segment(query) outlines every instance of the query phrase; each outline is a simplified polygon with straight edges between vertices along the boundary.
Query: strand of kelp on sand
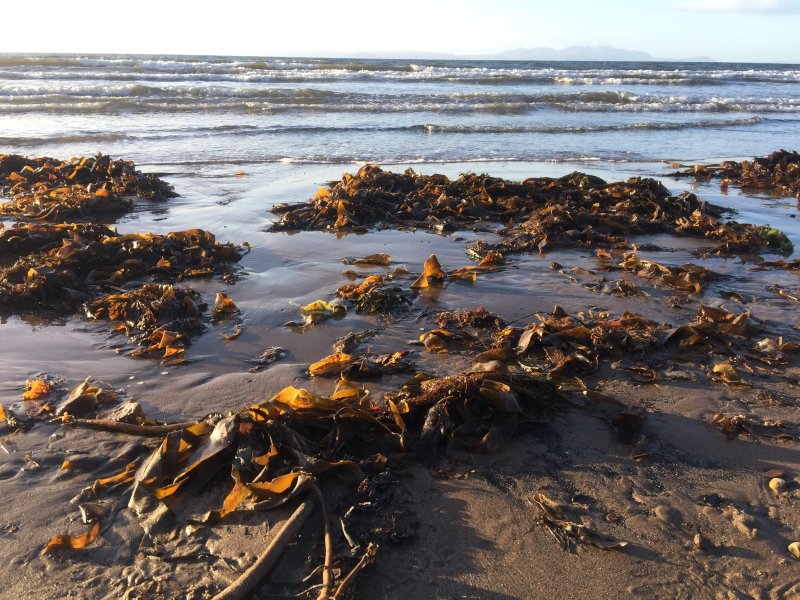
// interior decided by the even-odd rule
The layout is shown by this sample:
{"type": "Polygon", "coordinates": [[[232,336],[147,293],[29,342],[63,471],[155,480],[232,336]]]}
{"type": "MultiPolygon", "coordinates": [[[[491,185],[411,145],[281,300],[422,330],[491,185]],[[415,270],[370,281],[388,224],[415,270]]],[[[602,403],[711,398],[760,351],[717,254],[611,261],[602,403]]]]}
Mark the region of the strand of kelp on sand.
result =
{"type": "MultiPolygon", "coordinates": [[[[523,427],[545,427],[554,413],[581,409],[605,420],[636,461],[658,453],[658,440],[644,431],[647,409],[594,390],[599,374],[608,370],[646,386],[669,377],[643,360],[654,356],[665,366],[690,357],[712,380],[726,386],[749,387],[757,380],[782,377],[800,345],[781,324],[759,321],[748,310],[732,311],[705,303],[708,284],[722,276],[699,264],[666,265],[642,258],[633,239],[648,232],[694,237],[709,244],[698,256],[761,252],[791,254],[793,244],[777,229],[740,223],[725,217],[728,211],[689,194],[674,196],[657,180],[636,178],[613,184],[583,173],[515,182],[467,173],[458,178],[389,172],[370,164],[323,187],[308,202],[278,206],[274,231],[320,230],[344,234],[378,228],[491,231],[500,241],[471,243],[466,249],[470,263],[447,270],[433,254],[416,273],[383,254],[348,258],[336,299],[321,299],[300,307],[300,320],[285,324],[298,332],[356,313],[373,316],[376,328],[348,333],[334,344],[331,353],[308,366],[309,376],[330,380],[328,395],[291,386],[228,415],[213,413],[188,423],[156,423],[134,402],[119,403],[123,395],[90,377],[72,389],[55,375],[28,380],[21,402],[0,410],[6,436],[21,435],[48,420],[66,427],[85,427],[162,441],[142,448],[118,472],[96,480],[74,499],[87,529],[82,534],[53,536],[41,555],[86,548],[114,527],[114,512],[107,507],[123,494],[147,535],[167,553],[177,553],[187,530],[214,529],[236,512],[299,505],[283,530],[238,581],[209,590],[220,598],[245,597],[275,563],[316,504],[322,507],[325,551],[315,592],[319,598],[340,598],[352,591],[356,574],[378,557],[378,545],[402,535],[387,520],[392,470],[406,460],[438,465],[443,457],[456,460],[461,452],[493,452],[523,427]],[[510,323],[486,308],[415,313],[421,300],[432,301],[449,286],[474,284],[482,277],[516,269],[514,255],[525,252],[545,253],[554,248],[575,248],[595,253],[602,269],[567,269],[554,262],[549,267],[571,283],[622,298],[643,296],[697,308],[693,318],[675,327],[627,311],[616,316],[594,308],[571,315],[559,307],[510,323]],[[368,343],[390,324],[406,321],[427,324],[413,351],[406,348],[373,354],[368,343]],[[471,366],[436,376],[422,369],[432,356],[471,358],[471,366]],[[379,399],[369,392],[370,383],[400,377],[405,381],[379,399]],[[343,487],[344,509],[332,519],[331,490],[343,487]]],[[[209,231],[119,234],[98,221],[131,210],[136,202],[164,202],[175,193],[162,181],[139,173],[133,164],[102,156],[65,161],[1,156],[2,191],[12,199],[0,205],[0,213],[17,221],[0,229],[0,309],[82,314],[129,340],[129,355],[179,363],[185,359],[191,339],[213,321],[231,321],[236,329],[225,341],[235,340],[245,325],[230,293],[218,292],[210,312],[201,294],[185,285],[195,277],[214,277],[230,286],[242,275],[236,266],[248,247],[218,243],[209,231]]],[[[800,192],[800,155],[782,151],[750,162],[691,166],[683,175],[790,196],[800,192]]],[[[540,493],[533,501],[543,525],[567,551],[582,545],[621,550],[626,546],[609,524],[575,522],[557,502],[540,493]]],[[[720,412],[710,422],[728,436],[744,435],[795,444],[800,433],[797,424],[720,412]]],[[[287,354],[282,348],[269,348],[253,361],[260,370],[287,354]]],[[[757,268],[798,271],[798,262],[761,260],[757,268]]],[[[147,594],[180,594],[168,581],[150,582],[147,594]]],[[[797,303],[800,291],[780,288],[773,294],[797,303]]],[[[747,299],[731,291],[726,298],[746,305],[747,299]]],[[[79,468],[66,460],[60,470],[79,468]]],[[[787,550],[798,557],[796,542],[787,550]]]]}

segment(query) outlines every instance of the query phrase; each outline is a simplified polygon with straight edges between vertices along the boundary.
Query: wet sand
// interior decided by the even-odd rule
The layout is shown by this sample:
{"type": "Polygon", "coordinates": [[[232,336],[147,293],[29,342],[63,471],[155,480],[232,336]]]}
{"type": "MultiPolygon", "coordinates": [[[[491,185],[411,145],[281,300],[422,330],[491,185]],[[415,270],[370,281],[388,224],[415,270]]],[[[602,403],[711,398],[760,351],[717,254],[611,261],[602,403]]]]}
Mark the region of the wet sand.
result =
{"type": "MultiPolygon", "coordinates": [[[[379,559],[359,576],[355,590],[358,598],[675,597],[765,598],[797,596],[797,562],[785,548],[798,538],[800,455],[795,441],[741,438],[730,440],[708,423],[717,411],[797,422],[798,358],[790,353],[781,375],[749,379],[754,387],[728,387],[709,378],[709,365],[651,359],[663,378],[655,384],[637,384],[626,370],[604,366],[596,377],[596,389],[647,411],[643,432],[655,450],[637,461],[631,445],[619,442],[601,409],[567,405],[541,424],[527,425],[499,451],[485,455],[462,453],[436,464],[411,458],[393,460],[383,500],[395,518],[395,535],[380,539],[379,559]],[[630,545],[617,551],[582,545],[567,553],[539,522],[533,497],[541,492],[565,506],[572,518],[630,545]],[[784,469],[790,489],[777,495],[767,487],[769,469],[784,469]]],[[[410,319],[386,322],[353,313],[299,334],[282,325],[299,317],[299,305],[332,295],[343,282],[341,258],[383,252],[415,272],[432,252],[447,270],[468,264],[464,244],[492,234],[464,232],[441,236],[425,232],[382,231],[341,237],[312,231],[291,235],[265,232],[272,203],[302,200],[352,166],[286,165],[237,177],[225,170],[166,175],[182,196],[152,210],[142,208],[118,222],[120,232],[164,232],[200,226],[215,232],[219,241],[250,242],[254,250],[241,261],[246,276],[233,287],[211,280],[192,283],[209,301],[217,291],[227,291],[241,310],[245,332],[229,343],[218,334],[232,330],[229,322],[213,326],[187,350],[188,365],[172,366],[116,355],[104,326],[72,317],[48,324],[26,315],[7,315],[0,326],[4,349],[0,404],[19,407],[24,381],[41,371],[60,376],[72,387],[90,375],[126,392],[154,419],[184,421],[268,399],[288,384],[330,394],[333,382],[305,375],[308,364],[328,354],[332,341],[350,331],[386,326],[370,344],[374,353],[412,348],[418,368],[439,376],[457,372],[471,364],[468,356],[431,354],[406,344],[431,326],[433,309],[471,309],[482,305],[509,321],[531,322],[533,313],[548,313],[556,303],[572,314],[594,307],[617,314],[628,310],[662,323],[688,323],[701,304],[751,311],[769,337],[797,338],[796,304],[765,289],[771,284],[797,290],[796,274],[753,270],[740,258],[698,260],[690,251],[701,246],[689,239],[658,235],[636,241],[661,247],[639,255],[671,266],[695,261],[723,275],[680,307],[663,302],[673,291],[647,285],[648,297],[622,297],[589,289],[563,275],[575,266],[600,273],[598,260],[590,251],[558,250],[542,255],[517,255],[508,269],[480,276],[474,285],[453,281],[435,298],[425,293],[417,299],[410,319]],[[248,373],[249,362],[268,346],[283,346],[289,356],[258,373],[248,373]],[[729,290],[755,300],[739,307],[719,295],[729,290]]],[[[209,530],[187,531],[181,512],[175,534],[152,541],[125,507],[125,496],[109,508],[98,540],[82,552],[37,556],[52,534],[84,530],[71,498],[97,478],[118,472],[143,439],[37,423],[29,432],[0,439],[0,489],[5,502],[0,524],[1,597],[204,597],[219,590],[250,564],[280,520],[280,513],[242,513],[209,530]],[[58,469],[66,457],[81,467],[72,471],[58,469]]],[[[795,200],[747,196],[733,190],[726,196],[713,183],[695,189],[701,199],[740,209],[738,221],[773,224],[799,243],[795,200]]],[[[315,521],[258,598],[302,590],[291,585],[319,564],[318,526],[315,521]]],[[[485,164],[481,170],[508,178],[566,174],[572,166],[540,164],[485,164]]],[[[615,165],[611,171],[575,164],[576,168],[613,180],[644,173],[661,177],[662,165],[615,165]]],[[[190,514],[219,505],[221,488],[193,498],[190,514]]],[[[375,398],[403,383],[402,374],[368,385],[375,398]]],[[[424,167],[424,171],[455,175],[475,164],[424,167]]],[[[690,184],[663,179],[674,194],[690,184]]]]}

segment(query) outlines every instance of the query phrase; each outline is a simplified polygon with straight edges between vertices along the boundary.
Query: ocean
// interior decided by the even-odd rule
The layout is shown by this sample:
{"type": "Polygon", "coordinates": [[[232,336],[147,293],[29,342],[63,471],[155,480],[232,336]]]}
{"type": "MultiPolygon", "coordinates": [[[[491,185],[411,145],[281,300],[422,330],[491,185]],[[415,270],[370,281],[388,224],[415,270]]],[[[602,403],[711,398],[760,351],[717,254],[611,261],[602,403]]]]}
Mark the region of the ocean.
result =
{"type": "Polygon", "coordinates": [[[124,156],[141,164],[182,165],[379,162],[384,164],[442,162],[543,161],[650,162],[664,160],[693,161],[764,154],[781,147],[796,147],[800,138],[800,65],[756,64],[455,61],[160,56],[0,55],[0,146],[7,152],[61,156],[101,152],[124,156]]]}

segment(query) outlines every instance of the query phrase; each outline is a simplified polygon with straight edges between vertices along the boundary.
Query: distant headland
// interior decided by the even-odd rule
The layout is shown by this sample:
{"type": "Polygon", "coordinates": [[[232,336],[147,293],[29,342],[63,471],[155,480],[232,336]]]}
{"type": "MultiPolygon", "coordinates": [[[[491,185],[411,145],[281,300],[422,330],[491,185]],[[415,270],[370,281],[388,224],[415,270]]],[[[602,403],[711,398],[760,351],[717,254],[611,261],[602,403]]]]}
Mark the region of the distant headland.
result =
{"type": "MultiPolygon", "coordinates": [[[[411,51],[373,52],[361,52],[348,54],[345,56],[357,58],[447,60],[516,60],[549,61],[611,61],[634,62],[715,62],[713,58],[706,56],[682,57],[658,57],[642,51],[621,49],[610,46],[584,46],[575,45],[559,49],[547,47],[525,48],[516,48],[493,54],[463,54],[411,51]]],[[[343,57],[345,54],[340,53],[318,52],[317,56],[343,57]]]]}

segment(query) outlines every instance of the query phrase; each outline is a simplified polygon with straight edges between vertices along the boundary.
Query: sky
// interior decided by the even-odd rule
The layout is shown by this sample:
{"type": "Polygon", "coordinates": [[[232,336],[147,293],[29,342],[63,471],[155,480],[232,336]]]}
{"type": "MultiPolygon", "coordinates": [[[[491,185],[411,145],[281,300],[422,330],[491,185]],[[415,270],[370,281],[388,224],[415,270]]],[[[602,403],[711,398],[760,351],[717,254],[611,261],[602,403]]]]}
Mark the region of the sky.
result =
{"type": "Polygon", "coordinates": [[[800,63],[800,0],[371,0],[281,0],[273,2],[240,0],[182,0],[84,1],[77,4],[51,0],[5,3],[3,9],[4,32],[0,39],[0,52],[43,52],[242,55],[247,56],[345,56],[359,52],[437,52],[461,54],[485,54],[518,48],[610,45],[622,49],[645,51],[657,57],[677,59],[705,55],[719,61],[785,62],[800,63]]]}

